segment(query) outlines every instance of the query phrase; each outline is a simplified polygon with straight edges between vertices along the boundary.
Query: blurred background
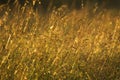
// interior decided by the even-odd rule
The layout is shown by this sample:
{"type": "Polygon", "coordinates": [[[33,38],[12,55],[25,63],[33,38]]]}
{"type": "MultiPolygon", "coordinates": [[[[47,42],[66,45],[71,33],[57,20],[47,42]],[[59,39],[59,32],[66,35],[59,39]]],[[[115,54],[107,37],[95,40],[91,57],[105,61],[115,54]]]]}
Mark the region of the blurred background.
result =
{"type": "Polygon", "coordinates": [[[76,9],[78,10],[86,6],[86,5],[92,8],[95,6],[104,8],[109,9],[118,9],[119,11],[120,7],[120,0],[0,0],[0,5],[8,5],[11,9],[15,7],[16,5],[20,5],[18,6],[23,7],[27,5],[28,6],[33,6],[34,9],[39,9],[43,12],[49,12],[54,9],[56,9],[62,6],[62,5],[66,5],[68,8],[69,9],[71,10],[76,9]]]}

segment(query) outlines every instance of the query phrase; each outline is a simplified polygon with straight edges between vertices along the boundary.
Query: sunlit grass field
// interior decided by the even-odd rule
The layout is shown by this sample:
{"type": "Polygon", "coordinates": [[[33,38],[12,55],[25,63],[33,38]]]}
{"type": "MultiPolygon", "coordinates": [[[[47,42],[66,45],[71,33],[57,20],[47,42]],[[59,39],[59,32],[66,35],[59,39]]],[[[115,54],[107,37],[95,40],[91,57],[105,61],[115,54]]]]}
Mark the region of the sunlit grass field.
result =
{"type": "Polygon", "coordinates": [[[32,7],[25,7],[21,9],[19,6],[15,7],[11,11],[9,7],[2,5],[0,8],[0,80],[120,80],[120,11],[102,9],[102,10],[98,11],[95,9],[90,10],[86,7],[78,11],[74,10],[70,12],[65,5],[58,9],[53,11],[49,14],[44,15],[39,12],[32,9],[32,7]]]}

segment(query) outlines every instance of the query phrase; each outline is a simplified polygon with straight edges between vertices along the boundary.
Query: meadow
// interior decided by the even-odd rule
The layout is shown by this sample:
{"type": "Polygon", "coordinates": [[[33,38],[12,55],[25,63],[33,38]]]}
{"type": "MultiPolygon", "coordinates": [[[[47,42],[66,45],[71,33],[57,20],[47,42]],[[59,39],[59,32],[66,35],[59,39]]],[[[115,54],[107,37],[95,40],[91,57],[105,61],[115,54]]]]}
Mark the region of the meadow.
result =
{"type": "Polygon", "coordinates": [[[120,80],[120,11],[103,9],[99,11],[97,8],[91,10],[87,7],[80,10],[75,10],[71,11],[64,5],[56,10],[54,10],[49,14],[41,15],[39,11],[31,9],[33,7],[23,7],[21,10],[18,6],[11,10],[10,8],[3,4],[0,8],[0,80],[120,80]]]}

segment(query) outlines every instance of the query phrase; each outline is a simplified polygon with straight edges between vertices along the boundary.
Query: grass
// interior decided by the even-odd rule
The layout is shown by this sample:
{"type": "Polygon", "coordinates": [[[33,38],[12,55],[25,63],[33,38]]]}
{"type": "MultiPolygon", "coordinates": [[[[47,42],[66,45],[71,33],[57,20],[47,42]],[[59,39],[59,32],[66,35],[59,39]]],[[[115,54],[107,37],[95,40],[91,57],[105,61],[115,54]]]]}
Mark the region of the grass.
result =
{"type": "Polygon", "coordinates": [[[120,12],[112,10],[106,10],[104,9],[99,12],[95,10],[89,10],[88,8],[82,9],[78,11],[70,11],[64,6],[60,8],[45,16],[41,16],[39,12],[35,11],[30,7],[26,7],[21,9],[17,6],[12,11],[6,6],[1,6],[0,9],[0,80],[119,80],[120,78],[120,22],[120,12]]]}

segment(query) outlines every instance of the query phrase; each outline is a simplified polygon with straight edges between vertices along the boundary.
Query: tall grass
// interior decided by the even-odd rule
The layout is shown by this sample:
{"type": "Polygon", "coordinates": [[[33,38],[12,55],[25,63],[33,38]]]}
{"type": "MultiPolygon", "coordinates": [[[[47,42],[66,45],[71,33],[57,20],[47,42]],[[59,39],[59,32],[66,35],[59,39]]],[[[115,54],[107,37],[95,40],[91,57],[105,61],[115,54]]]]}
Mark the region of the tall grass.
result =
{"type": "Polygon", "coordinates": [[[33,10],[32,7],[25,7],[20,9],[19,5],[12,10],[6,6],[1,6],[0,9],[0,80],[119,80],[120,78],[120,12],[112,10],[106,10],[104,9],[99,12],[94,12],[97,10],[92,10],[92,13],[90,13],[88,8],[84,8],[78,11],[69,11],[66,6],[60,8],[47,15],[42,15],[38,12],[33,10]]]}

